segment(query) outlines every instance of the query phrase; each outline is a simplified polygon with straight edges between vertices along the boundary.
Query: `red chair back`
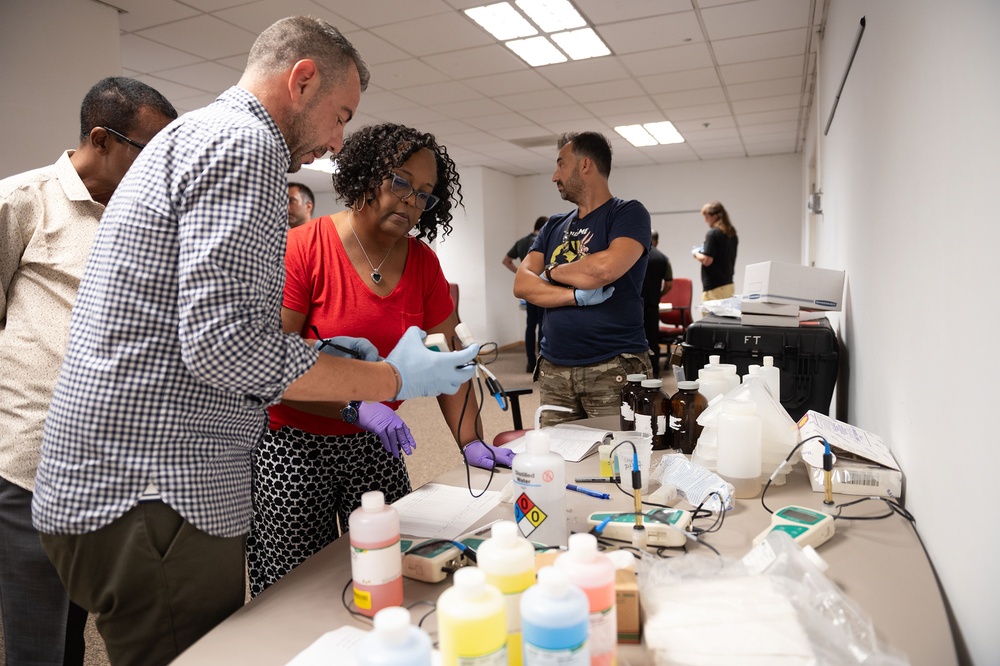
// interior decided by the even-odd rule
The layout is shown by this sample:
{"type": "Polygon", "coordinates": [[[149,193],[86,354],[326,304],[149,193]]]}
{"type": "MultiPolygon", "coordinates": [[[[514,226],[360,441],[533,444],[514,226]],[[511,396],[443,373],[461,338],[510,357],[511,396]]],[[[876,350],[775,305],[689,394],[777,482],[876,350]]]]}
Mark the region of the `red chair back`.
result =
{"type": "MultiPolygon", "coordinates": [[[[660,322],[668,327],[680,328],[682,333],[693,321],[691,313],[692,291],[692,280],[688,278],[674,278],[670,290],[659,301],[672,304],[673,309],[659,312],[660,322]]],[[[661,326],[661,330],[665,327],[661,326]]]]}

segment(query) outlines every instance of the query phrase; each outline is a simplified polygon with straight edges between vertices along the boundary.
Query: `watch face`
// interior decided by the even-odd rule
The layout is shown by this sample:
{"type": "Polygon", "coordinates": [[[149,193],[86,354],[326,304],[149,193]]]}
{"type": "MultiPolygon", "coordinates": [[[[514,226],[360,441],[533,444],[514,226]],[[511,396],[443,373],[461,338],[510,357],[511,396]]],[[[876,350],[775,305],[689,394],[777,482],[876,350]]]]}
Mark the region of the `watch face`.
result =
{"type": "Polygon", "coordinates": [[[354,424],[358,417],[357,403],[351,402],[342,409],[342,417],[345,422],[349,424],[354,424]]]}

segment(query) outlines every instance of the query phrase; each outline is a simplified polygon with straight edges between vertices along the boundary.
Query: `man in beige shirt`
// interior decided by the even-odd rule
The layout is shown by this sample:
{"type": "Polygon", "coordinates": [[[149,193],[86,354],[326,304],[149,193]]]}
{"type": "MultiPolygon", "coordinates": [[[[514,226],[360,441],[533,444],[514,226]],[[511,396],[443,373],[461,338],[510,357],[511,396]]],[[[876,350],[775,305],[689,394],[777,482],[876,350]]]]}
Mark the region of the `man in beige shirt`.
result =
{"type": "Polygon", "coordinates": [[[76,150],[66,151],[55,164],[0,180],[0,585],[6,664],[83,664],[84,649],[83,630],[87,614],[69,600],[31,522],[31,503],[45,417],[62,361],[70,324],[70,313],[98,223],[115,189],[143,146],[178,114],[158,91],[134,79],[110,76],[94,85],[84,99],[81,110],[80,144],[76,150]]]}

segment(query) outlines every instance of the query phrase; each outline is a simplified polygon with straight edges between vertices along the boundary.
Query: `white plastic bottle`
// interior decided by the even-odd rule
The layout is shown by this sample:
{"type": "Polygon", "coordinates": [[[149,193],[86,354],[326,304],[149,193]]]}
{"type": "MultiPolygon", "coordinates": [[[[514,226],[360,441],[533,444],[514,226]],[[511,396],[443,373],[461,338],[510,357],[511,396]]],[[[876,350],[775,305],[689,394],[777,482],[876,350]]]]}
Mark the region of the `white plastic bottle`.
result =
{"type": "Polygon", "coordinates": [[[589,666],[590,654],[588,645],[589,625],[588,601],[584,592],[578,587],[571,584],[565,570],[558,567],[547,566],[538,571],[538,583],[526,591],[520,602],[524,636],[524,666],[589,666]]]}
{"type": "Polygon", "coordinates": [[[442,593],[437,604],[439,646],[443,666],[503,666],[507,664],[505,606],[502,595],[495,587],[487,583],[484,572],[476,567],[464,567],[453,573],[453,586],[442,593]]]}
{"type": "Polygon", "coordinates": [[[774,365],[774,360],[772,356],[765,356],[763,359],[763,365],[759,371],[760,376],[764,378],[767,388],[776,401],[780,403],[781,398],[780,385],[780,369],[774,365]]]}
{"type": "Polygon", "coordinates": [[[376,613],[373,622],[373,630],[363,637],[357,644],[356,659],[358,666],[432,666],[432,641],[427,632],[412,624],[410,610],[396,606],[383,609],[376,613]]]}
{"type": "Polygon", "coordinates": [[[514,520],[523,536],[531,541],[551,546],[566,546],[568,536],[566,514],[565,461],[561,455],[550,451],[548,433],[537,428],[526,433],[526,450],[514,456],[512,464],[514,496],[514,520]]]}
{"type": "Polygon", "coordinates": [[[710,403],[716,396],[725,394],[730,388],[729,383],[725,376],[723,368],[718,367],[702,367],[698,373],[699,393],[705,396],[706,400],[710,403]]]}
{"type": "Polygon", "coordinates": [[[503,594],[506,607],[506,623],[508,635],[508,662],[510,666],[521,666],[522,662],[521,611],[520,613],[522,593],[535,583],[535,553],[534,546],[519,534],[517,525],[509,521],[501,521],[492,526],[491,537],[483,542],[477,551],[477,565],[484,572],[487,582],[495,587],[503,594]]]}
{"type": "Polygon", "coordinates": [[[738,375],[738,367],[734,364],[725,364],[721,363],[721,355],[709,355],[709,363],[704,367],[717,368],[722,370],[723,375],[727,382],[728,390],[740,385],[740,379],[738,375]]]}
{"type": "Polygon", "coordinates": [[[722,412],[718,418],[718,452],[717,471],[720,477],[733,485],[736,498],[754,498],[760,493],[761,459],[761,437],[762,429],[755,402],[748,400],[724,400],[722,412]]]}
{"type": "Polygon", "coordinates": [[[556,559],[556,566],[564,569],[568,575],[569,581],[583,590],[588,599],[590,632],[588,641],[591,655],[591,666],[613,666],[617,661],[617,613],[615,603],[615,566],[608,556],[598,551],[596,538],[587,532],[570,535],[568,542],[568,550],[556,559]]]}
{"type": "Polygon", "coordinates": [[[352,512],[349,518],[349,535],[351,547],[351,565],[355,606],[361,614],[372,617],[382,608],[401,605],[403,600],[402,573],[402,555],[400,547],[400,535],[399,516],[394,508],[386,505],[382,491],[371,491],[363,494],[360,507],[352,512]]]}

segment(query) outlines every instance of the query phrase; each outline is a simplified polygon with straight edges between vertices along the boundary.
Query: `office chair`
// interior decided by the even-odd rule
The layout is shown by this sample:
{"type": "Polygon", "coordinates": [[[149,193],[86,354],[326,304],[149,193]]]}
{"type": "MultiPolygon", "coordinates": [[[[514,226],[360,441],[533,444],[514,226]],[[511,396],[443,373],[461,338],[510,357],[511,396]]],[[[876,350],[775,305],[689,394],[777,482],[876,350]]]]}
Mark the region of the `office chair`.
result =
{"type": "Polygon", "coordinates": [[[692,322],[691,304],[692,300],[692,279],[678,277],[673,279],[671,289],[661,297],[660,302],[672,304],[670,310],[661,310],[659,314],[660,322],[659,328],[660,344],[666,344],[668,365],[673,346],[683,342],[686,331],[692,322]]]}
{"type": "Polygon", "coordinates": [[[499,432],[494,438],[492,442],[494,446],[502,446],[522,436],[529,430],[534,428],[524,428],[521,409],[519,401],[520,396],[533,393],[533,388],[517,388],[515,389],[505,389],[505,392],[508,397],[512,419],[513,429],[511,430],[499,432]]]}

